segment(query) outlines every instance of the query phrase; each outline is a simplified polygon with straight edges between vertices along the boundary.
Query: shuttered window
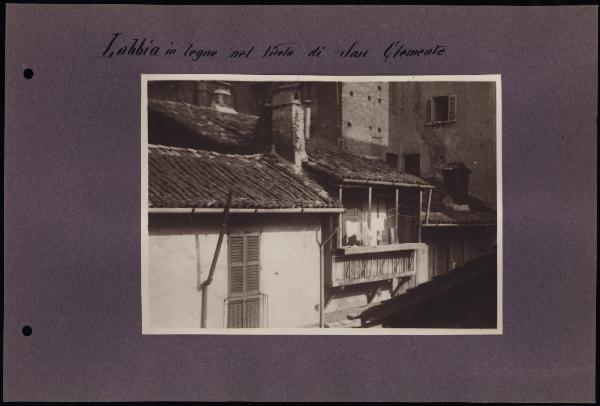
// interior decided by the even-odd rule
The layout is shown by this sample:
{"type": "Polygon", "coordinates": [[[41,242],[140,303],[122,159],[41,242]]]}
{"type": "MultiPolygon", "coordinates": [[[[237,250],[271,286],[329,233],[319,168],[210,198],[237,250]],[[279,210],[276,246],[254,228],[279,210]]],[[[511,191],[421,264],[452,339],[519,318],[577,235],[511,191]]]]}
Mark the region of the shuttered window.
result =
{"type": "Polygon", "coordinates": [[[227,326],[235,328],[260,327],[261,302],[260,289],[260,236],[256,234],[229,235],[229,292],[227,326]]]}
{"type": "Polygon", "coordinates": [[[425,120],[426,124],[431,125],[448,124],[457,121],[457,95],[450,95],[448,96],[440,96],[431,98],[426,101],[425,112],[425,120]]]}

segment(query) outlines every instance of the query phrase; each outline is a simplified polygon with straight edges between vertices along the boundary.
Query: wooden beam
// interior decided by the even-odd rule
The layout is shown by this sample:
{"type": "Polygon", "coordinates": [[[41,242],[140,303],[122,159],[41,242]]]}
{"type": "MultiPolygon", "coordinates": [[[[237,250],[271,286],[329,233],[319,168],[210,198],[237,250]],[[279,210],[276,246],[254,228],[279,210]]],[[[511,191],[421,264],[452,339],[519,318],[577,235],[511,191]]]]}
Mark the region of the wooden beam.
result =
{"type": "Polygon", "coordinates": [[[397,187],[395,190],[395,239],[394,243],[398,243],[399,241],[399,232],[398,228],[399,224],[399,190],[397,187]]]}
{"type": "Polygon", "coordinates": [[[368,219],[367,217],[368,225],[369,229],[371,229],[371,220],[372,202],[372,188],[370,185],[368,188],[368,219]]]}
{"type": "MultiPolygon", "coordinates": [[[[339,213],[338,218],[339,227],[338,232],[337,245],[338,247],[342,247],[343,241],[343,213],[339,213]]],[[[338,197],[341,204],[343,201],[343,192],[342,186],[339,186],[339,195],[338,197]]]]}
{"type": "Polygon", "coordinates": [[[430,210],[432,195],[432,189],[429,189],[428,198],[427,210],[426,215],[426,219],[425,224],[428,224],[429,222],[429,218],[430,210]]]}
{"type": "Polygon", "coordinates": [[[419,190],[418,208],[417,210],[418,222],[417,220],[418,228],[418,242],[421,242],[422,238],[421,233],[421,217],[422,203],[422,190],[419,190]]]}
{"type": "MultiPolygon", "coordinates": [[[[334,216],[328,216],[329,218],[329,227],[328,232],[333,232],[334,228],[334,216]]],[[[334,239],[332,238],[329,242],[329,248],[330,252],[333,250],[334,246],[333,247],[334,242],[333,241],[334,239]]],[[[338,233],[340,232],[339,230],[338,233]]]]}

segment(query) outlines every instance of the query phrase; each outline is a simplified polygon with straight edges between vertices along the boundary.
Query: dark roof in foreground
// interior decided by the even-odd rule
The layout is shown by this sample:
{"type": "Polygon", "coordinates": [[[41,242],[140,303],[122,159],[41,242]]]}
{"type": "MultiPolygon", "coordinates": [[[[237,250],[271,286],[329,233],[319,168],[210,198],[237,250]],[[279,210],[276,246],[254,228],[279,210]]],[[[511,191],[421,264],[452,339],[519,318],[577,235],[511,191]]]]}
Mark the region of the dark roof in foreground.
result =
{"type": "Polygon", "coordinates": [[[148,179],[149,203],[150,208],[221,208],[225,206],[228,191],[233,189],[232,208],[329,208],[342,207],[337,200],[332,198],[319,186],[305,177],[298,176],[274,156],[261,154],[249,155],[234,155],[183,148],[149,145],[148,159],[149,173],[148,179]]]}
{"type": "Polygon", "coordinates": [[[382,160],[366,158],[362,156],[350,153],[326,142],[320,142],[312,139],[306,141],[306,145],[308,160],[304,165],[310,170],[333,181],[342,183],[343,181],[350,180],[367,184],[370,182],[385,182],[400,185],[430,187],[430,185],[421,178],[405,173],[399,171],[382,160]]]}
{"type": "MultiPolygon", "coordinates": [[[[445,224],[468,225],[495,225],[497,220],[497,214],[489,205],[473,196],[469,195],[467,202],[470,208],[470,211],[458,211],[451,208],[444,204],[443,200],[446,193],[443,183],[440,179],[432,178],[425,179],[436,188],[432,192],[429,220],[429,224],[436,225],[445,224]]],[[[428,199],[427,193],[423,195],[422,218],[422,222],[425,224],[428,199]]]]}
{"type": "Polygon", "coordinates": [[[405,293],[382,302],[363,311],[359,317],[365,327],[381,324],[385,327],[412,328],[496,328],[497,284],[497,251],[494,247],[491,251],[469,261],[462,266],[410,289],[405,293]]]}
{"type": "Polygon", "coordinates": [[[265,141],[265,135],[261,128],[258,117],[241,113],[236,114],[220,112],[212,108],[178,102],[162,100],[148,100],[148,114],[163,118],[175,126],[186,130],[187,134],[192,145],[178,145],[183,146],[194,146],[196,142],[206,148],[218,150],[222,152],[248,150],[252,152],[258,152],[262,147],[265,141]]]}

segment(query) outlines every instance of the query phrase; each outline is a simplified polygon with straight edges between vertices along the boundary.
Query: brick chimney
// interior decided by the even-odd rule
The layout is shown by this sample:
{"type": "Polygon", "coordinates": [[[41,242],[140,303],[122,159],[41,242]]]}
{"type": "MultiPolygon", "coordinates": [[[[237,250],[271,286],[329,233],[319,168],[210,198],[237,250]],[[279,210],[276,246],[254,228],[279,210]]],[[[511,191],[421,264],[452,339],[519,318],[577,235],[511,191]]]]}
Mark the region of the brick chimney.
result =
{"type": "Polygon", "coordinates": [[[292,163],[294,168],[295,172],[300,173],[302,166],[302,162],[306,160],[307,156],[305,146],[305,110],[300,100],[300,87],[298,83],[280,85],[273,90],[271,103],[272,113],[272,144],[274,152],[292,163]]]}
{"type": "Polygon", "coordinates": [[[455,162],[447,165],[442,169],[444,189],[448,192],[444,199],[444,203],[455,210],[460,211],[469,211],[470,209],[468,203],[470,170],[461,162],[455,162]]]}
{"type": "Polygon", "coordinates": [[[236,114],[237,113],[233,106],[231,90],[231,84],[227,82],[215,81],[213,90],[212,95],[211,107],[218,111],[226,113],[236,114]]]}

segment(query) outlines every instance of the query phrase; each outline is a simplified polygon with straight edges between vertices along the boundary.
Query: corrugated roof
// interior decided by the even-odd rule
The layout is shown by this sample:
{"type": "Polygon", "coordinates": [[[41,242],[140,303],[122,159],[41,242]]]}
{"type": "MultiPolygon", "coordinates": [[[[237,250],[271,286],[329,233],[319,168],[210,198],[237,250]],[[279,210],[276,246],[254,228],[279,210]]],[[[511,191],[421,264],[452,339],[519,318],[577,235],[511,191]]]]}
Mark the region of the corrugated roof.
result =
{"type": "Polygon", "coordinates": [[[296,175],[284,164],[278,161],[276,157],[262,154],[248,155],[234,155],[183,148],[149,145],[148,175],[149,206],[155,208],[221,208],[225,206],[228,191],[233,190],[232,208],[315,208],[342,207],[336,199],[332,198],[319,186],[307,178],[296,175]]]}
{"type": "Polygon", "coordinates": [[[340,183],[345,180],[364,181],[365,185],[368,181],[387,182],[397,184],[421,186],[429,186],[429,184],[420,178],[397,170],[382,160],[366,158],[362,156],[350,153],[325,142],[321,142],[311,139],[306,142],[308,161],[304,163],[307,168],[333,180],[340,183]]]}
{"type": "Polygon", "coordinates": [[[223,152],[247,150],[251,152],[258,152],[262,149],[265,142],[265,135],[259,126],[259,117],[240,113],[235,114],[221,112],[211,108],[184,103],[162,100],[148,100],[148,110],[150,115],[154,114],[168,120],[172,123],[189,131],[193,138],[210,148],[223,152]]]}
{"type": "MultiPolygon", "coordinates": [[[[458,211],[451,208],[444,204],[443,200],[447,192],[444,188],[443,182],[439,179],[433,177],[431,178],[426,178],[427,182],[436,187],[432,192],[429,220],[429,224],[450,224],[481,225],[496,224],[497,218],[496,212],[488,205],[473,196],[469,195],[467,202],[470,208],[470,211],[458,211]]],[[[422,221],[425,222],[428,200],[428,195],[424,193],[422,210],[423,214],[422,221]]]]}

